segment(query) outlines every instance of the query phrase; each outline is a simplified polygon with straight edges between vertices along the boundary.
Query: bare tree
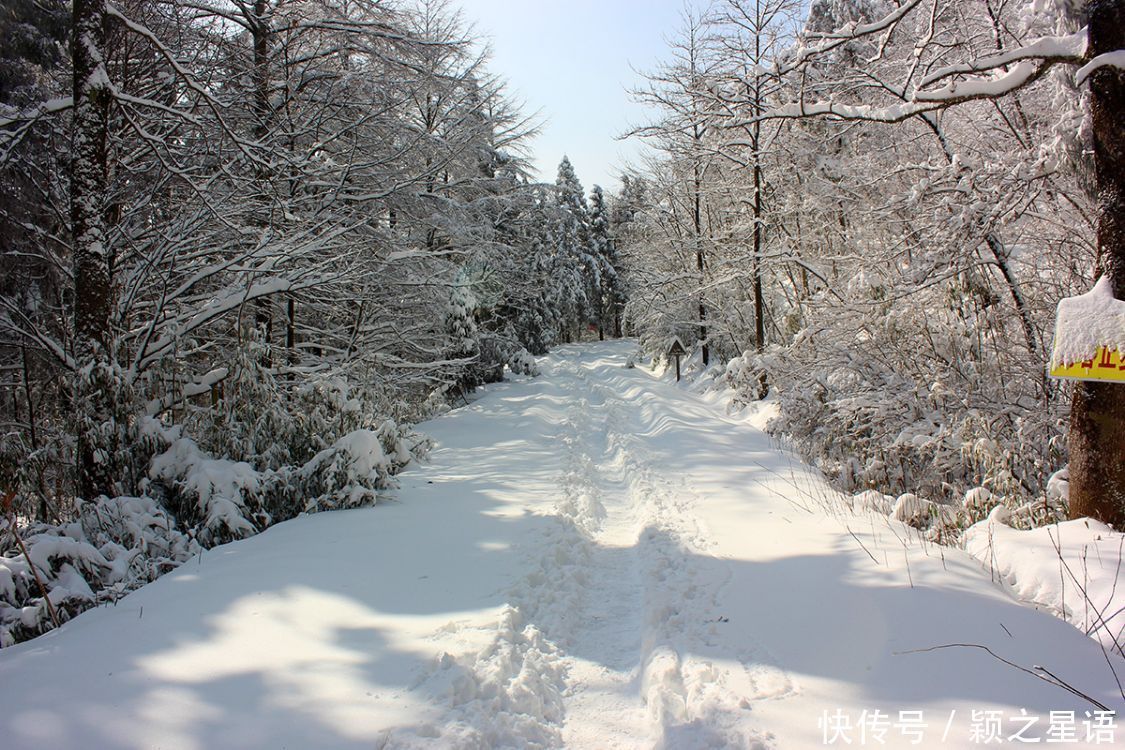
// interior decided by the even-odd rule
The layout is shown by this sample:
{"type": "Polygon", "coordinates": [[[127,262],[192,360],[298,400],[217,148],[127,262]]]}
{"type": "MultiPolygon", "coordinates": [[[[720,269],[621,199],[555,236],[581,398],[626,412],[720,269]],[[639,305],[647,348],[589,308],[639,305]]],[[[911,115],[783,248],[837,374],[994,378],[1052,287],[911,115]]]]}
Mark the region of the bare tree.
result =
{"type": "MultiPolygon", "coordinates": [[[[879,19],[815,36],[777,71],[804,74],[816,59],[858,39],[873,39],[878,53],[863,65],[878,65],[890,39],[919,29],[922,33],[913,58],[899,67],[897,79],[887,76],[874,77],[867,88],[841,87],[813,100],[799,90],[797,100],[764,113],[762,119],[822,116],[836,119],[896,123],[930,114],[978,101],[997,101],[1017,94],[1041,79],[1055,66],[1083,67],[1077,78],[1090,81],[1090,108],[1099,206],[1095,273],[1111,277],[1116,297],[1125,299],[1125,194],[1122,187],[1121,143],[1125,141],[1122,99],[1125,74],[1116,63],[1124,42],[1125,4],[1118,0],[1091,0],[1076,18],[1086,26],[1072,31],[1074,19],[1061,16],[1046,19],[1038,37],[1012,47],[988,50],[964,44],[948,44],[962,20],[944,11],[943,5],[932,0],[910,0],[879,19]],[[1053,33],[1041,33],[1053,25],[1053,33]]],[[[1069,438],[1071,469],[1071,514],[1076,516],[1088,515],[1119,526],[1125,521],[1125,393],[1119,386],[1083,383],[1076,387],[1072,403],[1069,438]]],[[[994,249],[997,263],[1005,260],[1003,249],[994,249]]],[[[1017,307],[1024,306],[1020,297],[1013,294],[1017,307]]]]}

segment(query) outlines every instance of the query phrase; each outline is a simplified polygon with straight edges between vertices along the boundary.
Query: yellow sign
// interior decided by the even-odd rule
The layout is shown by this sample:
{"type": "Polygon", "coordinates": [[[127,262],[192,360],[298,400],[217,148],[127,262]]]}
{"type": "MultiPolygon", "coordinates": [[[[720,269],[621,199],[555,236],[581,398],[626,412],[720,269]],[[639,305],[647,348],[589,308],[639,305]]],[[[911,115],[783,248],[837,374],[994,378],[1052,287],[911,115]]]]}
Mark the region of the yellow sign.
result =
{"type": "Polygon", "coordinates": [[[1125,382],[1125,360],[1120,351],[1102,346],[1097,349],[1095,356],[1086,360],[1068,365],[1058,364],[1052,367],[1049,373],[1051,377],[1069,379],[1097,381],[1125,382]]]}

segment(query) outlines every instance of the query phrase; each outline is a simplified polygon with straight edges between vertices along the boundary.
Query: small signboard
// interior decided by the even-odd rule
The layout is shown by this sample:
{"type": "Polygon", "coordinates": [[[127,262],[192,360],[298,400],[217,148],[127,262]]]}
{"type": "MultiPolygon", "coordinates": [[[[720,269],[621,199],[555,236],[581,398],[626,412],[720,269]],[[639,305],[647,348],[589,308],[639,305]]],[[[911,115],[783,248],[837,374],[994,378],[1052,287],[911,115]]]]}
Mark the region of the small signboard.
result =
{"type": "Polygon", "coordinates": [[[668,355],[674,358],[676,367],[676,380],[681,381],[680,357],[685,356],[687,352],[682,343],[678,337],[674,337],[669,347],[668,355]]]}
{"type": "Polygon", "coordinates": [[[1054,378],[1125,383],[1125,301],[1116,299],[1109,276],[1103,276],[1088,293],[1060,300],[1057,309],[1055,337],[1048,373],[1054,378]]]}
{"type": "Polygon", "coordinates": [[[1080,380],[1120,382],[1125,383],[1125,359],[1119,351],[1102,346],[1097,349],[1095,356],[1083,361],[1069,364],[1055,363],[1050,370],[1050,376],[1055,378],[1080,380]]]}

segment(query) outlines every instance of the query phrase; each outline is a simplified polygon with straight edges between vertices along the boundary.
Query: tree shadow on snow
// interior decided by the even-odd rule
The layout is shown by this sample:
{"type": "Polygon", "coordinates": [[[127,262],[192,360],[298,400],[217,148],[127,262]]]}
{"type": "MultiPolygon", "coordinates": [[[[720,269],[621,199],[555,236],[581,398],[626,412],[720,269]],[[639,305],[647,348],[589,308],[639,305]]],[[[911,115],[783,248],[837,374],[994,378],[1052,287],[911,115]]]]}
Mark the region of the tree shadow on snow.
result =
{"type": "MultiPolygon", "coordinates": [[[[0,662],[5,747],[256,747],[273,744],[282,726],[288,748],[368,747],[390,727],[409,731],[440,720],[450,701],[422,682],[435,671],[432,637],[457,639],[466,650],[485,646],[482,633],[458,625],[510,604],[568,655],[636,676],[627,689],[651,700],[655,676],[667,675],[669,692],[693,678],[707,691],[705,663],[723,665],[748,701],[710,701],[699,710],[730,712],[728,717],[692,713],[690,695],[684,713],[664,722],[666,747],[700,747],[724,741],[708,726],[741,721],[746,705],[798,696],[809,677],[836,681],[843,693],[887,712],[938,702],[967,711],[988,705],[1018,705],[1033,713],[1091,708],[1079,699],[969,648],[917,651],[951,643],[980,644],[1023,666],[1040,664],[1113,707],[1121,703],[1099,647],[1056,618],[942,576],[946,563],[932,558],[915,563],[913,586],[847,537],[822,553],[718,558],[693,550],[680,530],[651,519],[630,546],[607,546],[569,517],[545,514],[519,500],[559,491],[560,427],[576,396],[547,379],[496,386],[467,408],[479,419],[471,431],[452,418],[427,425],[438,444],[428,466],[405,473],[397,500],[374,508],[302,517],[249,540],[215,549],[110,607],[88,611],[60,630],[6,652],[0,662]],[[543,544],[553,544],[557,555],[541,556],[543,544]]],[[[765,487],[792,469],[760,433],[734,422],[716,431],[714,411],[700,402],[679,400],[673,409],[652,392],[676,387],[621,366],[627,346],[574,351],[573,358],[595,379],[586,403],[601,406],[610,387],[629,406],[604,442],[607,451],[630,438],[648,466],[685,478],[661,491],[693,490],[703,504],[713,489],[737,487],[765,487]]],[[[607,473],[598,480],[611,489],[629,478],[607,473]]],[[[973,564],[953,555],[949,564],[970,571],[973,564]]]]}

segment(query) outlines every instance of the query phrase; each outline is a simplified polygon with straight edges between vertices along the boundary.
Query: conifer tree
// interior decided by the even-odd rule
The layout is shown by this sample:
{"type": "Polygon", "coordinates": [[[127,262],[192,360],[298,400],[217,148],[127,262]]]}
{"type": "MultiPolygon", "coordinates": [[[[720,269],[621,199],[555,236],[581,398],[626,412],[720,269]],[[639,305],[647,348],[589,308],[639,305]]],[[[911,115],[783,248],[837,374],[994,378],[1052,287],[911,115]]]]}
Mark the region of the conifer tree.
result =
{"type": "Polygon", "coordinates": [[[610,216],[602,188],[596,184],[592,189],[589,202],[590,232],[590,240],[592,255],[596,264],[598,283],[594,300],[594,305],[600,339],[604,339],[607,327],[611,336],[620,336],[620,314],[621,298],[613,240],[610,234],[610,216]]]}

